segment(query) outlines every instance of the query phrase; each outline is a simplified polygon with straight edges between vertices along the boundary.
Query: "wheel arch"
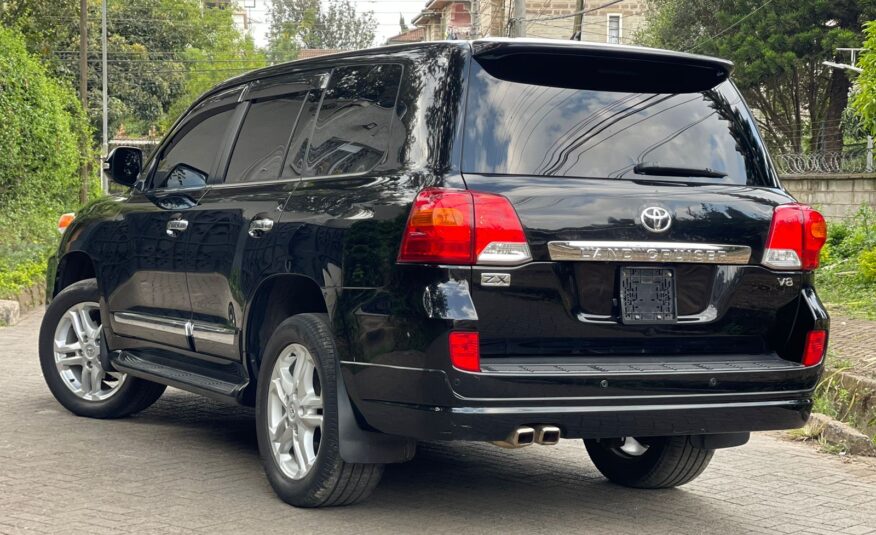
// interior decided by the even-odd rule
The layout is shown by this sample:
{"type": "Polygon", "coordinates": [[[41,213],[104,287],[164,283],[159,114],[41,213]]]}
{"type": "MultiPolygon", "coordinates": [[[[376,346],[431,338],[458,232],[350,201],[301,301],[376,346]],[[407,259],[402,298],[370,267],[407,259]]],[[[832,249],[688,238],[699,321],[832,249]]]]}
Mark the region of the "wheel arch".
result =
{"type": "MultiPolygon", "coordinates": [[[[96,273],[95,264],[91,256],[82,251],[71,251],[62,256],[58,262],[51,297],[54,297],[64,289],[74,283],[91,278],[96,278],[96,273]]],[[[99,280],[98,287],[100,287],[99,280]]]]}
{"type": "Polygon", "coordinates": [[[279,274],[267,278],[261,282],[249,301],[243,327],[243,352],[251,369],[252,376],[257,377],[261,354],[271,335],[279,324],[286,319],[295,315],[305,313],[329,313],[323,290],[316,281],[309,277],[297,274],[279,274]]]}

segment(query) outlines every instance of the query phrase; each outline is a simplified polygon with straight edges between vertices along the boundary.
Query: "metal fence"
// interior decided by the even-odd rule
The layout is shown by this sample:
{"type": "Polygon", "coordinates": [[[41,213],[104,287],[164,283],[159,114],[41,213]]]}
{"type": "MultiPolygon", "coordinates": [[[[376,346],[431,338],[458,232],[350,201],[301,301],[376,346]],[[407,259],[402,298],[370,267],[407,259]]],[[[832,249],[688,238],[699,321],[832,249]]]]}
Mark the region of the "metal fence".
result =
{"type": "Polygon", "coordinates": [[[841,174],[874,173],[873,139],[869,138],[867,142],[845,145],[841,151],[835,152],[803,153],[780,153],[773,156],[774,162],[781,174],[841,174]]]}

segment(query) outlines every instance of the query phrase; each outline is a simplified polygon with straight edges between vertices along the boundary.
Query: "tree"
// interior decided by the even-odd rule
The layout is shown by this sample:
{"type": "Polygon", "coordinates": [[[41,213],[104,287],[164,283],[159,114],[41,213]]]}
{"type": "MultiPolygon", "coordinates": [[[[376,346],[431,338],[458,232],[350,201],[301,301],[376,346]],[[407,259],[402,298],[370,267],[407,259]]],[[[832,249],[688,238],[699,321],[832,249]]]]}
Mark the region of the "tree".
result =
{"type": "Polygon", "coordinates": [[[859,59],[859,66],[863,69],[857,79],[855,91],[852,100],[852,106],[859,120],[859,124],[862,129],[872,135],[876,135],[876,21],[871,21],[865,24],[866,40],[864,44],[865,51],[859,59]]]}
{"type": "Polygon", "coordinates": [[[828,152],[840,151],[842,147],[842,115],[847,103],[850,82],[845,72],[823,66],[822,61],[836,57],[836,47],[860,47],[862,22],[876,16],[876,0],[741,0],[730,2],[719,0],[650,0],[650,24],[637,38],[647,45],[725,57],[735,62],[735,81],[750,104],[757,109],[761,129],[773,149],[778,151],[801,152],[805,149],[828,152]]]}
{"type": "Polygon", "coordinates": [[[325,3],[318,0],[274,0],[270,11],[271,21],[269,33],[269,56],[272,61],[285,61],[296,59],[299,48],[318,49],[358,49],[370,46],[374,43],[377,24],[372,12],[357,13],[351,0],[329,0],[325,3]]]}
{"type": "MultiPolygon", "coordinates": [[[[127,0],[108,4],[108,69],[110,131],[114,132],[123,123],[129,133],[144,134],[154,127],[165,126],[173,120],[167,117],[184,109],[197,95],[215,82],[266,64],[265,55],[258,53],[252,41],[235,30],[231,10],[203,7],[202,0],[127,0]]],[[[39,55],[52,66],[54,74],[78,85],[78,10],[73,2],[58,2],[54,0],[6,0],[0,4],[0,22],[18,29],[24,34],[29,50],[39,55]]],[[[101,85],[100,0],[90,0],[89,29],[89,116],[97,134],[101,121],[101,85]]]]}

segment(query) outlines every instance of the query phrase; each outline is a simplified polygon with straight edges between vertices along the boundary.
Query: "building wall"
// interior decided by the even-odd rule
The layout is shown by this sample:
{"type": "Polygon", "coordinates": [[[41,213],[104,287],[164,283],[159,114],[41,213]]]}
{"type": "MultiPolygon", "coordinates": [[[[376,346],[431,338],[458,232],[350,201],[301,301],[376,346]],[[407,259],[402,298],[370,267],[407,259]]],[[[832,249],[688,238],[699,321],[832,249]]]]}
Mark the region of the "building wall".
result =
{"type": "Polygon", "coordinates": [[[830,220],[840,220],[849,218],[864,204],[876,208],[876,176],[869,174],[849,174],[845,175],[787,175],[781,177],[781,181],[784,186],[799,202],[808,204],[818,209],[830,220]]]}
{"type": "MultiPolygon", "coordinates": [[[[608,36],[608,15],[621,15],[621,44],[632,44],[635,33],[646,21],[645,15],[647,6],[645,0],[625,0],[617,4],[584,15],[582,23],[582,40],[605,43],[608,36]]],[[[557,39],[569,39],[573,36],[574,13],[577,6],[576,0],[528,0],[526,3],[528,19],[568,15],[570,16],[544,21],[532,21],[527,24],[527,36],[557,39]]],[[[513,0],[480,0],[480,36],[507,36],[509,8],[513,0]]],[[[585,0],[584,9],[603,4],[606,0],[585,0]]]]}

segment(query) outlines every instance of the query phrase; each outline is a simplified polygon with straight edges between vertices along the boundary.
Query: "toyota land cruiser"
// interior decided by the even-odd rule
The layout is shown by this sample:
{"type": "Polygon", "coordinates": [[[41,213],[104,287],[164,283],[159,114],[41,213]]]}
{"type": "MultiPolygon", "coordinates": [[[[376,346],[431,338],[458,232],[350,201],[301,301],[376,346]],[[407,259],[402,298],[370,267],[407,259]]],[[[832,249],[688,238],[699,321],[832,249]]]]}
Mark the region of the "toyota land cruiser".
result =
{"type": "Polygon", "coordinates": [[[721,59],[651,49],[557,41],[487,39],[413,44],[352,52],[269,67],[226,81],[204,95],[181,117],[148,161],[137,148],[116,148],[106,161],[108,175],[128,193],[101,198],[82,209],[67,228],[48,272],[48,305],[38,343],[47,386],[62,405],[82,417],[116,418],[144,410],[169,386],[255,407],[258,444],[269,481],[283,501],[305,507],[355,503],[373,491],[385,464],[411,460],[418,440],[490,441],[509,448],[581,438],[594,464],[612,482],[639,488],[675,487],[702,473],[716,449],[744,444],[751,431],[800,427],[809,414],[827,343],[828,316],[812,285],[826,231],[824,217],[783,190],[752,116],[730,78],[732,64],[721,59]]]}

